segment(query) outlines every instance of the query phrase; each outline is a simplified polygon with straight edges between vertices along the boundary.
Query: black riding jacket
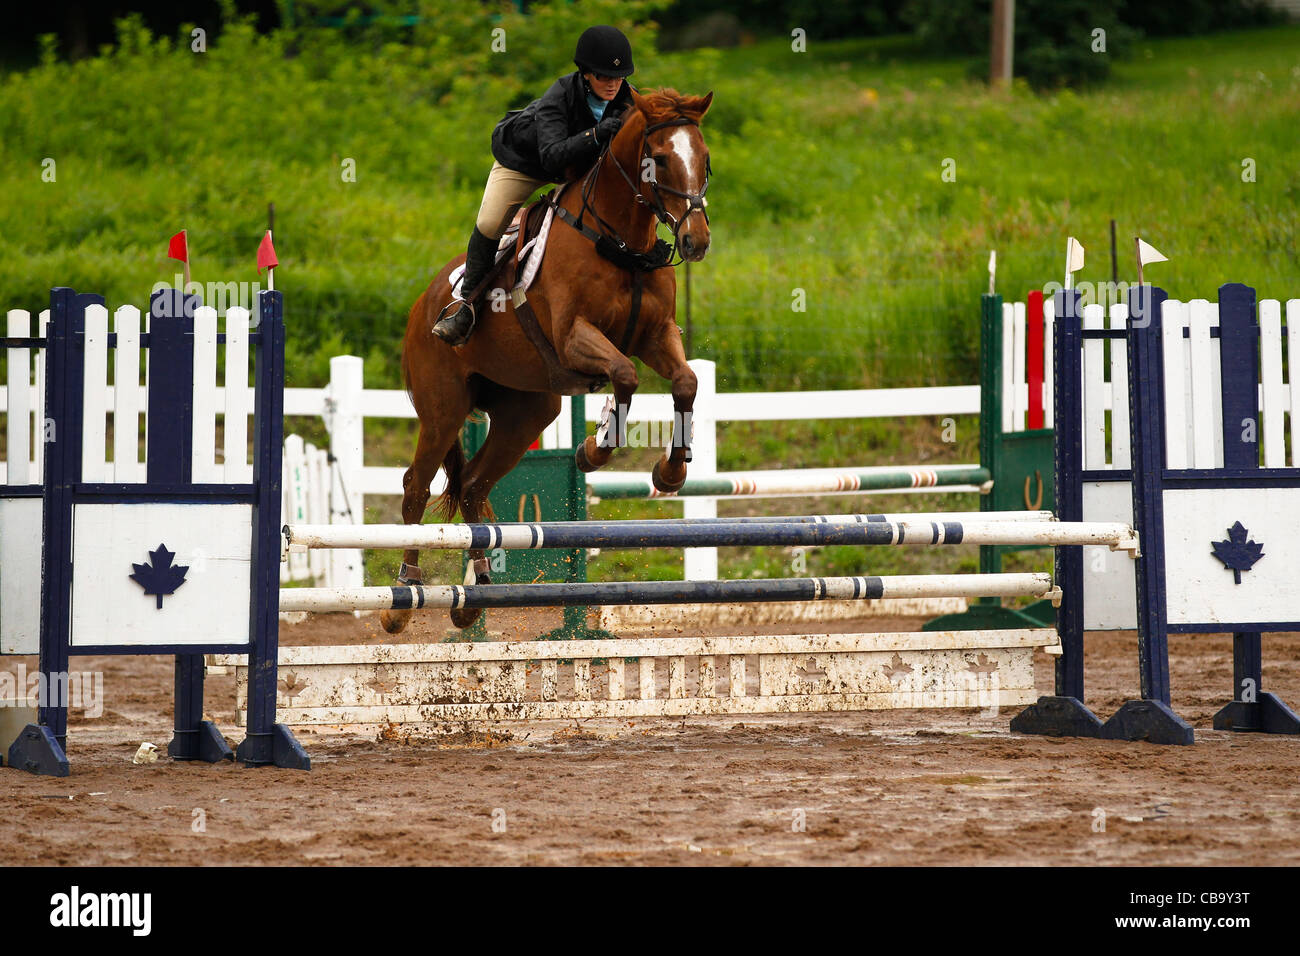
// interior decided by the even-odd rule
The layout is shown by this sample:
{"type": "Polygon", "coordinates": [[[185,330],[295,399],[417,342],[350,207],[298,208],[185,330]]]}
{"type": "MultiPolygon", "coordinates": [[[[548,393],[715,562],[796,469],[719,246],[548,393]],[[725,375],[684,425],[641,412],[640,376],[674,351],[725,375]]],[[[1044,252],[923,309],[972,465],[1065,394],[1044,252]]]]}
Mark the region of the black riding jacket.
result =
{"type": "MultiPolygon", "coordinates": [[[[504,166],[538,179],[559,183],[565,180],[566,172],[573,167],[586,166],[595,161],[600,149],[593,132],[596,121],[586,100],[586,87],[580,72],[576,71],[558,79],[543,96],[522,109],[509,112],[495,127],[492,137],[492,151],[495,159],[504,166]]],[[[625,80],[617,95],[606,107],[607,111],[627,111],[632,105],[630,84],[625,80]]]]}

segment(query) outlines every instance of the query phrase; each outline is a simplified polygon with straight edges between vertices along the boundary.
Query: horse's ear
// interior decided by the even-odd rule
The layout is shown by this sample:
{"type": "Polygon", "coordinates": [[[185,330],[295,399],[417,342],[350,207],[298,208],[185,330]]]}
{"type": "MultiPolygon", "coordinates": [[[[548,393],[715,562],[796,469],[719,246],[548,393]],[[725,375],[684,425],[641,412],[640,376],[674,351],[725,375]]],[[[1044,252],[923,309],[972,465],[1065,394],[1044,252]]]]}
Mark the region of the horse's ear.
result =
{"type": "Polygon", "coordinates": [[[707,112],[711,104],[713,93],[711,90],[705,96],[691,98],[683,101],[682,106],[683,112],[693,115],[697,121],[703,117],[707,112]]]}
{"type": "Polygon", "coordinates": [[[647,98],[643,96],[629,85],[629,90],[635,107],[644,115],[648,116],[650,111],[649,102],[647,98]]]}

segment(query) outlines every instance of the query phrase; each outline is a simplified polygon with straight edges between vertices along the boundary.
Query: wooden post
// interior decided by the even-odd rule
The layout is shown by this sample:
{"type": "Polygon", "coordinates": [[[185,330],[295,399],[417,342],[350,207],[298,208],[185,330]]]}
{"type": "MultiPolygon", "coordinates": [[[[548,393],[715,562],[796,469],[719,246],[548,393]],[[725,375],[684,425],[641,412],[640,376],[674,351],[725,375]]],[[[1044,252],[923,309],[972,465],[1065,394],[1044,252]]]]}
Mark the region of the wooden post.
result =
{"type": "Polygon", "coordinates": [[[993,0],[992,9],[990,69],[990,83],[993,87],[1010,85],[1013,72],[1014,31],[1014,18],[1015,4],[1014,0],[993,0]]]}
{"type": "Polygon", "coordinates": [[[1117,245],[1116,244],[1116,221],[1112,218],[1109,223],[1110,235],[1110,253],[1112,269],[1112,283],[1117,285],[1118,281],[1117,245]]]}

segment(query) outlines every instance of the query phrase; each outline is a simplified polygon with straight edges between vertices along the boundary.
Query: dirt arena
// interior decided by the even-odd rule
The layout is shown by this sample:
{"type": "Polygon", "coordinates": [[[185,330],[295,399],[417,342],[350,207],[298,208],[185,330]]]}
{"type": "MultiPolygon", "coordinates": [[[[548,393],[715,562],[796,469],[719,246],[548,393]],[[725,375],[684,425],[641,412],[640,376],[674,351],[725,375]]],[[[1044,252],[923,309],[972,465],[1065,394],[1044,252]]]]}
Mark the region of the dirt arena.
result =
{"type": "MultiPolygon", "coordinates": [[[[1014,736],[1006,732],[1011,712],[904,711],[755,718],[599,721],[508,726],[493,738],[298,733],[314,762],[310,773],[227,764],[131,763],[141,741],[166,749],[171,727],[172,663],[163,657],[86,658],[85,667],[104,671],[105,711],[101,720],[72,719],[69,739],[73,776],[59,780],[0,770],[7,810],[0,822],[5,865],[599,864],[862,864],[1300,865],[1300,739],[1213,731],[1210,721],[1232,682],[1229,636],[1171,637],[1174,708],[1197,728],[1195,747],[1014,736]]],[[[1129,633],[1088,638],[1089,704],[1106,717],[1136,691],[1135,638],[1129,633]]],[[[285,644],[381,642],[377,619],[332,614],[281,628],[285,644]]],[[[1265,688],[1300,706],[1300,635],[1271,635],[1264,642],[1265,688]]],[[[209,676],[206,707],[233,744],[242,737],[233,723],[234,678],[209,676]]],[[[549,627],[547,612],[497,613],[490,627],[515,637],[549,627]]],[[[834,625],[835,630],[913,630],[919,620],[878,619],[834,625]]],[[[425,617],[410,628],[405,641],[441,640],[443,619],[425,617]]],[[[1038,654],[1037,687],[1051,692],[1051,657],[1038,654]]]]}

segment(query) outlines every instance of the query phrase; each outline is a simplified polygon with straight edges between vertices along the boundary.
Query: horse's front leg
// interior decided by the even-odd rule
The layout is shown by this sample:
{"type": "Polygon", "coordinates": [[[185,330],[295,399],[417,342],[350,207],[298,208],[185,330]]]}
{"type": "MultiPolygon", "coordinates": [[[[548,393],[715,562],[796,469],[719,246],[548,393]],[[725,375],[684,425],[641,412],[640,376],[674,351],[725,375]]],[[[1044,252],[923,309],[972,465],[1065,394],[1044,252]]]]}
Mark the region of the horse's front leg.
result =
{"type": "Polygon", "coordinates": [[[656,489],[664,493],[672,493],[680,490],[686,480],[687,464],[690,460],[691,422],[697,389],[697,377],[686,361],[679,328],[672,322],[666,322],[655,335],[648,337],[636,354],[652,369],[670,382],[674,405],[674,420],[670,447],[653,468],[652,481],[656,489]]]}
{"type": "Polygon", "coordinates": [[[577,317],[564,341],[562,351],[564,364],[575,371],[606,377],[613,386],[614,400],[606,426],[597,437],[588,437],[577,448],[575,455],[579,469],[585,472],[594,471],[607,463],[614,448],[625,445],[627,420],[631,398],[640,383],[633,364],[601,332],[582,317],[577,317]]]}

